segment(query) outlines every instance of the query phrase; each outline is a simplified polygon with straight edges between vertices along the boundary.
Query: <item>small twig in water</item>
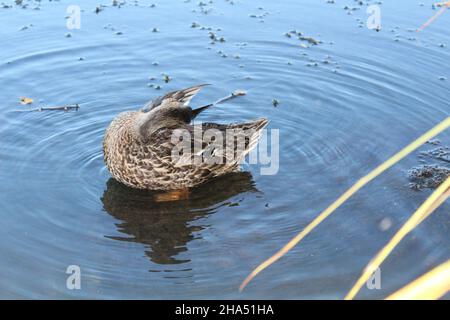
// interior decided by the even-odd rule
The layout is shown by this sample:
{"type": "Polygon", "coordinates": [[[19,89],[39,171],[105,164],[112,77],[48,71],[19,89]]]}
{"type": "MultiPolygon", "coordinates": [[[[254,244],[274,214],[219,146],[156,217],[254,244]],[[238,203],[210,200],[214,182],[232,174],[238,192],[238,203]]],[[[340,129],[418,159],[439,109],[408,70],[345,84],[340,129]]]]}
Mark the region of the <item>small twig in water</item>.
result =
{"type": "Polygon", "coordinates": [[[200,113],[204,110],[216,105],[232,99],[236,97],[245,95],[246,93],[245,91],[241,90],[236,90],[229,95],[225,97],[220,99],[215,102],[193,110],[193,118],[194,118],[200,113]]]}
{"type": "Polygon", "coordinates": [[[234,92],[229,95],[225,97],[220,99],[213,103],[213,105],[216,105],[232,99],[238,96],[241,96],[246,95],[246,92],[242,90],[235,90],[234,92]]]}
{"type": "Polygon", "coordinates": [[[15,112],[31,112],[50,111],[62,111],[77,110],[80,108],[78,103],[73,105],[58,106],[50,107],[41,107],[33,109],[27,110],[15,110],[15,112]]]}

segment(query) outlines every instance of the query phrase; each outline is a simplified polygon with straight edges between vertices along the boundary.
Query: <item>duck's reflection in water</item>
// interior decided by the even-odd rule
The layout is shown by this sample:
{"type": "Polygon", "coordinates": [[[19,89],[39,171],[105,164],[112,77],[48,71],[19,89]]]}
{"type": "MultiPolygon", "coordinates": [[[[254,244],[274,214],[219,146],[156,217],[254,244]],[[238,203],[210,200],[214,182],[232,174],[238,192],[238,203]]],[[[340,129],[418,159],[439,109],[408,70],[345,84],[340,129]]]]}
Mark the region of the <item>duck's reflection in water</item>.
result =
{"type": "Polygon", "coordinates": [[[101,199],[105,210],[112,216],[121,221],[117,225],[119,231],[130,236],[128,237],[108,237],[116,240],[136,242],[149,246],[146,254],[152,262],[159,264],[175,264],[184,263],[190,261],[175,258],[178,254],[187,250],[187,243],[195,238],[193,233],[197,233],[206,227],[190,223],[212,213],[221,205],[227,205],[227,200],[242,193],[258,191],[254,185],[251,174],[247,172],[236,172],[214,180],[195,188],[189,190],[189,197],[185,200],[159,202],[160,193],[129,188],[110,178],[107,183],[106,189],[101,199]]]}

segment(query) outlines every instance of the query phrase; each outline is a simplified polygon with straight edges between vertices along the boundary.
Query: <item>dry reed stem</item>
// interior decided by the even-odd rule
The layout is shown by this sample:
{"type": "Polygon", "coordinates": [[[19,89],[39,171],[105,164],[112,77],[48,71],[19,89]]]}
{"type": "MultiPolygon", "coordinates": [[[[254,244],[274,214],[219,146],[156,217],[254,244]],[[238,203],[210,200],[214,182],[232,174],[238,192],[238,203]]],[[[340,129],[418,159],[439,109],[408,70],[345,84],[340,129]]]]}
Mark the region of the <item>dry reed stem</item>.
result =
{"type": "Polygon", "coordinates": [[[436,136],[450,126],[450,117],[447,118],[406,147],[358,181],[326,209],[322,212],[309,224],[276,253],[258,266],[249,274],[241,284],[239,288],[241,292],[255,276],[282,257],[296,245],[313,230],[324,220],[329,216],[347,200],[369,182],[394,165],[399,161],[428,141],[436,136]]]}
{"type": "Polygon", "coordinates": [[[425,219],[450,196],[450,177],[448,177],[430,196],[403,225],[391,239],[378,253],[369,263],[364,270],[362,274],[345,298],[346,300],[350,300],[354,298],[361,288],[366,282],[406,235],[410,232],[425,219]]]}
{"type": "Polygon", "coordinates": [[[450,291],[450,260],[448,260],[441,264],[404,287],[387,297],[386,300],[435,300],[440,298],[450,291]]]}

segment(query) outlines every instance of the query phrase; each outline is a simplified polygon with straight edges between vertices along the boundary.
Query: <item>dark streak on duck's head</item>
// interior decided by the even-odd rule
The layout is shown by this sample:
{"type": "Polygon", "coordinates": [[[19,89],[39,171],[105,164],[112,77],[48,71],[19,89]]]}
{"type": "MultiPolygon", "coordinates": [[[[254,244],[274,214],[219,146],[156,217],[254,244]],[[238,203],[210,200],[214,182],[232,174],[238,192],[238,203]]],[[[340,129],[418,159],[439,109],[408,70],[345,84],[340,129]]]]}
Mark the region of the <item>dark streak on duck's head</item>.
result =
{"type": "Polygon", "coordinates": [[[199,92],[201,88],[208,84],[202,84],[196,86],[187,88],[183,90],[175,91],[170,92],[150,102],[138,113],[138,117],[136,123],[136,128],[140,136],[146,139],[150,137],[150,135],[162,128],[168,128],[182,126],[189,123],[202,111],[209,107],[210,105],[194,110],[188,106],[189,103],[194,96],[199,92]]]}
{"type": "Polygon", "coordinates": [[[187,106],[180,106],[179,103],[169,102],[157,107],[149,111],[141,111],[138,116],[137,126],[141,136],[146,138],[150,136],[155,132],[162,128],[169,128],[178,127],[190,123],[193,117],[193,113],[191,108],[187,106]]]}

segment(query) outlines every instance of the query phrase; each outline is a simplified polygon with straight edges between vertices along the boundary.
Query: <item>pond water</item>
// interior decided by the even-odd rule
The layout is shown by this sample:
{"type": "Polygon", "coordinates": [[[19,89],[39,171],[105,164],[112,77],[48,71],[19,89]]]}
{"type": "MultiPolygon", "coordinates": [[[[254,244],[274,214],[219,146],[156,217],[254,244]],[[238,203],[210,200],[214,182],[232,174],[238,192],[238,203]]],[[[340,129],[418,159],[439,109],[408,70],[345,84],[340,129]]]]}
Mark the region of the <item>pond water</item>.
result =
{"type": "MultiPolygon", "coordinates": [[[[414,31],[436,12],[429,1],[387,0],[380,5],[382,29],[377,32],[366,27],[366,8],[377,1],[336,0],[234,1],[131,1],[115,7],[108,1],[103,3],[90,1],[23,1],[24,8],[6,0],[0,9],[0,124],[0,298],[180,298],[207,299],[211,298],[342,299],[368,262],[433,190],[411,190],[406,171],[425,162],[449,166],[446,161],[420,157],[420,153],[437,147],[429,143],[365,187],[286,256],[256,277],[241,294],[238,286],[253,268],[274,253],[351,185],[377,165],[449,115],[450,62],[450,10],[419,34],[414,31]],[[205,105],[238,89],[247,90],[247,95],[215,107],[201,115],[198,120],[225,123],[268,117],[270,129],[280,129],[280,167],[276,175],[261,175],[259,165],[245,166],[243,172],[219,179],[193,190],[187,201],[156,203],[151,193],[129,189],[112,180],[102,160],[102,139],[105,128],[118,112],[138,108],[164,92],[206,82],[211,84],[192,101],[193,106],[205,105]],[[81,290],[66,289],[67,266],[76,264],[81,270],[81,290]],[[67,6],[78,5],[81,10],[81,29],[67,29],[67,6]],[[79,103],[79,111],[16,112],[43,106],[56,106],[79,103]],[[295,30],[322,42],[316,45],[285,34],[295,30]],[[34,98],[33,105],[20,105],[20,97],[34,98]],[[163,79],[163,73],[171,77],[167,84],[163,79]],[[209,32],[219,40],[212,43],[209,32]]],[[[381,267],[382,289],[376,290],[363,289],[357,298],[382,298],[449,258],[450,237],[449,202],[411,233],[381,267]]],[[[448,131],[439,136],[442,148],[450,143],[448,131]]]]}

